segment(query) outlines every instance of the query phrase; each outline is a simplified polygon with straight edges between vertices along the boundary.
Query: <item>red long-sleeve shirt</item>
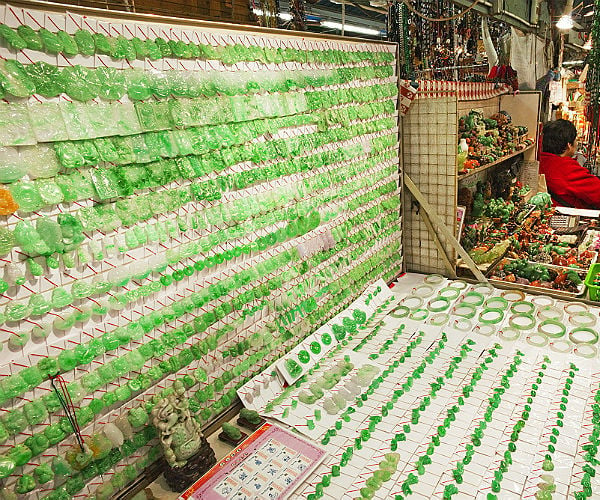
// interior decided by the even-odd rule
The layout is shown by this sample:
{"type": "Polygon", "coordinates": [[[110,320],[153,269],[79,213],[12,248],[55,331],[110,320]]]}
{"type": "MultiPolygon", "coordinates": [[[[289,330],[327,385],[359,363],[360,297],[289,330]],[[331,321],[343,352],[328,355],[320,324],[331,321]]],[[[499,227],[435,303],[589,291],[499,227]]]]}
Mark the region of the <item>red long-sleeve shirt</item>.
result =
{"type": "Polygon", "coordinates": [[[540,158],[540,173],[545,175],[547,187],[555,205],[587,209],[600,209],[600,178],[592,174],[573,158],[542,152],[540,158]]]}

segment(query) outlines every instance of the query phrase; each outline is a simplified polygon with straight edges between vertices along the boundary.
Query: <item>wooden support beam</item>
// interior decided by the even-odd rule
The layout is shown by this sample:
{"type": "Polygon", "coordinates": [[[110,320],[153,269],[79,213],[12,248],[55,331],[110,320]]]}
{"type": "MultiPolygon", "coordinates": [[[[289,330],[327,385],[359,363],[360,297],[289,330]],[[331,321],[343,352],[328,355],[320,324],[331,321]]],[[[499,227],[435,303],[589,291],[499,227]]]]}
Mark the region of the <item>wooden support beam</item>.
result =
{"type": "Polygon", "coordinates": [[[438,231],[440,231],[444,237],[452,246],[463,259],[478,281],[488,283],[487,279],[482,273],[452,233],[411,179],[409,175],[404,173],[404,184],[421,207],[425,212],[429,218],[433,229],[433,225],[437,226],[438,231]]]}

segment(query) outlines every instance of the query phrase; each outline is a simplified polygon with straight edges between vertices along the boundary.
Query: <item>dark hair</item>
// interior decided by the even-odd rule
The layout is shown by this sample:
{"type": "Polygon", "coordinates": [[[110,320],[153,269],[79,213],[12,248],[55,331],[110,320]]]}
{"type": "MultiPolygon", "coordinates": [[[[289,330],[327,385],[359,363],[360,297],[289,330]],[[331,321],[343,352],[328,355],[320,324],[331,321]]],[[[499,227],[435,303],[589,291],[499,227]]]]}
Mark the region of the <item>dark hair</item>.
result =
{"type": "Polygon", "coordinates": [[[545,124],[543,129],[542,144],[542,148],[543,152],[552,153],[558,155],[564,153],[567,148],[568,144],[574,144],[577,136],[577,131],[573,123],[567,120],[560,119],[545,124]]]}

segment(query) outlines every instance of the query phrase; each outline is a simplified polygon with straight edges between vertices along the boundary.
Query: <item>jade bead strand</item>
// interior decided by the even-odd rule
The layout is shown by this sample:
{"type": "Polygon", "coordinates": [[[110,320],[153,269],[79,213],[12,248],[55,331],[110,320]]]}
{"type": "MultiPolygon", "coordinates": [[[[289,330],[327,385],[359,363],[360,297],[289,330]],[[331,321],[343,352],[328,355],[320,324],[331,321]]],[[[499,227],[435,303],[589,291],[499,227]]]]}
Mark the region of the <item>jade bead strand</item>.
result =
{"type": "MultiPolygon", "coordinates": [[[[462,475],[464,471],[464,467],[470,463],[476,452],[475,448],[480,446],[487,424],[491,422],[494,411],[498,408],[502,400],[502,396],[506,389],[504,382],[493,389],[493,395],[484,413],[484,417],[478,423],[470,437],[471,443],[467,444],[463,458],[455,464],[455,468],[452,473],[454,482],[446,484],[443,494],[443,500],[450,500],[453,495],[459,493],[459,489],[454,483],[460,485],[463,481],[462,475]]],[[[520,364],[525,353],[519,352],[513,357],[513,361],[503,375],[502,380],[513,376],[518,370],[520,364]]],[[[505,461],[511,461],[510,452],[506,451],[504,457],[505,461]]]]}
{"type": "MultiPolygon", "coordinates": [[[[510,436],[510,441],[507,447],[507,451],[511,453],[515,452],[517,448],[516,443],[518,440],[520,432],[526,426],[527,420],[523,417],[528,417],[529,410],[524,409],[518,422],[513,426],[513,430],[510,436]]],[[[503,478],[503,474],[507,472],[510,464],[505,462],[494,474],[494,478],[491,482],[490,486],[493,493],[487,495],[488,500],[496,500],[498,494],[501,490],[501,483],[503,478]]],[[[546,356],[536,379],[531,385],[530,393],[527,399],[527,405],[531,404],[537,395],[537,390],[538,386],[542,381],[550,359],[546,356]]]]}

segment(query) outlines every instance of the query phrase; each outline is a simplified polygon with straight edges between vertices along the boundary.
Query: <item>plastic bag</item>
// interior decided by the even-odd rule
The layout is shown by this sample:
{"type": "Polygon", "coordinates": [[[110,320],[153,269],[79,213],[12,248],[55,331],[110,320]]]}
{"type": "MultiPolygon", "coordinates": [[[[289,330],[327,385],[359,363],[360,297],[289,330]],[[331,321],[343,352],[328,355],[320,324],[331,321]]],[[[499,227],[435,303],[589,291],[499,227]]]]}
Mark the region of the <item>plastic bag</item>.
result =
{"type": "Polygon", "coordinates": [[[28,109],[28,115],[35,137],[38,142],[48,142],[63,141],[69,138],[58,103],[47,102],[43,103],[34,102],[29,104],[28,109]]]}
{"type": "Polygon", "coordinates": [[[59,68],[41,61],[40,61],[24,66],[24,70],[31,79],[35,88],[35,92],[45,97],[54,97],[59,95],[64,91],[62,84],[59,79],[60,72],[59,68]]]}
{"type": "Polygon", "coordinates": [[[89,119],[87,113],[87,107],[84,103],[70,102],[65,102],[61,101],[59,105],[61,113],[70,140],[77,140],[91,138],[93,135],[93,131],[89,125],[89,119]]]}
{"type": "Polygon", "coordinates": [[[24,104],[6,103],[0,101],[0,146],[29,145],[37,144],[29,120],[27,106],[24,104]]]}
{"type": "Polygon", "coordinates": [[[43,51],[43,43],[41,38],[38,33],[29,26],[25,25],[21,25],[17,28],[17,32],[25,42],[27,44],[27,48],[32,50],[43,51]]]}
{"type": "Polygon", "coordinates": [[[114,125],[115,134],[124,135],[128,135],[142,132],[133,103],[123,103],[113,102],[109,104],[111,111],[110,116],[112,117],[114,125]]]}
{"type": "Polygon", "coordinates": [[[47,178],[54,177],[58,172],[60,168],[54,149],[44,144],[39,144],[35,146],[27,146],[21,147],[19,152],[22,164],[26,167],[29,177],[33,179],[38,178],[47,178]]]}
{"type": "Polygon", "coordinates": [[[142,70],[135,69],[127,71],[126,78],[128,91],[127,92],[130,99],[135,100],[144,100],[149,98],[153,92],[150,79],[147,73],[142,70]]]}
{"type": "Polygon", "coordinates": [[[26,72],[24,67],[20,62],[10,59],[8,60],[0,60],[0,85],[5,92],[17,97],[30,97],[35,91],[35,86],[32,80],[26,72]]]}
{"type": "Polygon", "coordinates": [[[63,45],[60,39],[56,33],[53,33],[48,30],[44,28],[40,28],[38,33],[43,43],[46,52],[53,54],[57,54],[63,51],[63,45]]]}
{"type": "Polygon", "coordinates": [[[98,96],[100,84],[95,71],[80,65],[75,65],[71,67],[65,67],[61,72],[59,78],[65,92],[73,99],[84,102],[88,101],[98,96]]]}
{"type": "Polygon", "coordinates": [[[80,53],[85,56],[90,56],[94,55],[95,51],[95,42],[93,37],[91,33],[85,30],[81,29],[74,34],[74,38],[80,53]]]}
{"type": "Polygon", "coordinates": [[[66,32],[60,29],[56,34],[62,45],[62,53],[67,56],[73,56],[78,54],[79,50],[78,46],[74,37],[66,32]]]}
{"type": "Polygon", "coordinates": [[[14,182],[25,176],[27,172],[26,166],[22,163],[18,149],[11,147],[0,147],[0,183],[6,184],[14,182]]]}
{"type": "Polygon", "coordinates": [[[11,48],[17,51],[21,50],[27,47],[27,43],[23,39],[17,32],[17,31],[4,24],[0,24],[0,38],[11,48]]]}
{"type": "Polygon", "coordinates": [[[114,68],[106,67],[98,67],[95,71],[98,82],[98,96],[103,99],[110,100],[117,100],[126,94],[126,82],[124,72],[114,68]]]}

